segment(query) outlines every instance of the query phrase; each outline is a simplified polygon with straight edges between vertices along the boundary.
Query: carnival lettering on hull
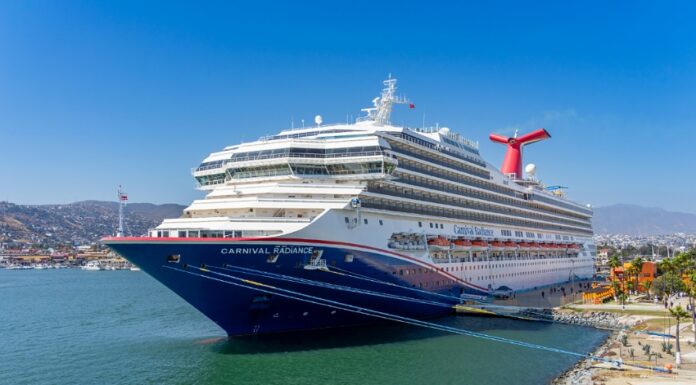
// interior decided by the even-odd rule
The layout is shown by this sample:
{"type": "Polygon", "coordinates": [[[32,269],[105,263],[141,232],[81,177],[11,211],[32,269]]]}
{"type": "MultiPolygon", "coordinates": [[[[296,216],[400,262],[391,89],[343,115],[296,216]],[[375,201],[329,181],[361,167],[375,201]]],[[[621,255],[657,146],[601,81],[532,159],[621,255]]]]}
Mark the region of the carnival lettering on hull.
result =
{"type": "Polygon", "coordinates": [[[455,234],[462,235],[477,236],[494,237],[494,230],[487,228],[475,226],[460,226],[455,224],[453,227],[455,234]]]}

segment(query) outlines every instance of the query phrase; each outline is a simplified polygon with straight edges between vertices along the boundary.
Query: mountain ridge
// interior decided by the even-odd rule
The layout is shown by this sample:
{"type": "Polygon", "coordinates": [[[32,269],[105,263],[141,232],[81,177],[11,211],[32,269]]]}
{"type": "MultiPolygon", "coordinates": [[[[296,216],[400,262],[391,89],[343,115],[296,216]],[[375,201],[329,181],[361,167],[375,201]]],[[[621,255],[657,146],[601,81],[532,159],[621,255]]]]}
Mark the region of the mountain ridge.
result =
{"type": "MultiPolygon", "coordinates": [[[[8,202],[0,202],[0,242],[9,243],[13,242],[37,244],[51,247],[64,244],[89,244],[97,241],[102,237],[115,234],[118,224],[118,202],[86,200],[65,204],[22,205],[8,202]]],[[[185,206],[176,204],[131,203],[125,207],[125,229],[127,234],[134,235],[146,234],[148,229],[156,226],[165,218],[180,217],[185,206]]]]}
{"type": "Polygon", "coordinates": [[[593,227],[596,234],[621,234],[637,236],[664,235],[678,233],[696,233],[696,214],[668,210],[656,207],[649,207],[632,204],[615,204],[594,208],[593,227]]]}

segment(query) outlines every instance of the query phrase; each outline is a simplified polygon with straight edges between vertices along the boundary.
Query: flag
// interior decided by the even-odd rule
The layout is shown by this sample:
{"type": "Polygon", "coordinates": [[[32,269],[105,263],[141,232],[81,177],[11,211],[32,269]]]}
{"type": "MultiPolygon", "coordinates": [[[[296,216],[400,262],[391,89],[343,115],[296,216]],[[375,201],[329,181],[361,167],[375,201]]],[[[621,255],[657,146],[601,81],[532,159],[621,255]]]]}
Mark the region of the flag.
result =
{"type": "Polygon", "coordinates": [[[120,201],[127,201],[128,199],[126,194],[121,194],[119,197],[120,201]]]}
{"type": "Polygon", "coordinates": [[[415,104],[411,103],[409,105],[409,109],[413,109],[415,108],[415,104]]]}

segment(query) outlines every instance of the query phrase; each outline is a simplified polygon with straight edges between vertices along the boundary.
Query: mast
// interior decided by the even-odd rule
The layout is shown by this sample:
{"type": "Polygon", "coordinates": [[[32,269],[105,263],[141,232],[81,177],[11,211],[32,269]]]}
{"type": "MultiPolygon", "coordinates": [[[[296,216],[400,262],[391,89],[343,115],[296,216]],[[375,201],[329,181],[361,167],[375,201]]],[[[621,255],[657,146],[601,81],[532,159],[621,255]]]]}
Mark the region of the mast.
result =
{"type": "Polygon", "coordinates": [[[376,125],[383,126],[381,125],[390,124],[390,117],[393,104],[409,104],[409,108],[414,108],[414,106],[409,100],[402,96],[395,96],[397,79],[391,77],[389,73],[388,79],[383,81],[384,87],[380,96],[372,100],[374,107],[361,109],[368,115],[358,120],[374,121],[376,125]]]}
{"type": "Polygon", "coordinates": [[[127,194],[123,190],[120,184],[117,191],[118,202],[119,206],[119,220],[118,224],[117,237],[124,237],[124,208],[126,204],[128,199],[127,194]]]}

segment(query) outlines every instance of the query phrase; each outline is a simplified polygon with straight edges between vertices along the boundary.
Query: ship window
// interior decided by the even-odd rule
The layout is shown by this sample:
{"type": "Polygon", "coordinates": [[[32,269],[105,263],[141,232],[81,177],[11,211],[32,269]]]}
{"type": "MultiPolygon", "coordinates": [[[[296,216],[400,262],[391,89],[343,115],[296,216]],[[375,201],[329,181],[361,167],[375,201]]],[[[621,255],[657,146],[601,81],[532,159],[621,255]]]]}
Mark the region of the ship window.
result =
{"type": "Polygon", "coordinates": [[[187,236],[187,232],[185,231],[178,231],[178,237],[182,238],[187,236]]]}
{"type": "Polygon", "coordinates": [[[433,229],[433,223],[429,223],[431,229],[432,227],[433,229]]]}
{"type": "Polygon", "coordinates": [[[364,220],[364,224],[368,225],[366,224],[368,224],[368,220],[366,217],[364,220]]]}
{"type": "Polygon", "coordinates": [[[422,222],[419,221],[418,224],[419,227],[422,227],[422,222]]]}
{"type": "Polygon", "coordinates": [[[381,219],[379,219],[379,224],[382,225],[383,225],[383,220],[381,219]]]}
{"type": "Polygon", "coordinates": [[[174,254],[167,256],[167,262],[170,263],[179,263],[180,259],[180,255],[178,254],[174,254]]]}
{"type": "Polygon", "coordinates": [[[344,258],[344,261],[348,263],[349,263],[353,262],[354,256],[353,254],[346,254],[344,258]]]}
{"type": "Polygon", "coordinates": [[[196,238],[199,237],[199,232],[197,231],[189,230],[188,233],[188,237],[196,238]]]}

